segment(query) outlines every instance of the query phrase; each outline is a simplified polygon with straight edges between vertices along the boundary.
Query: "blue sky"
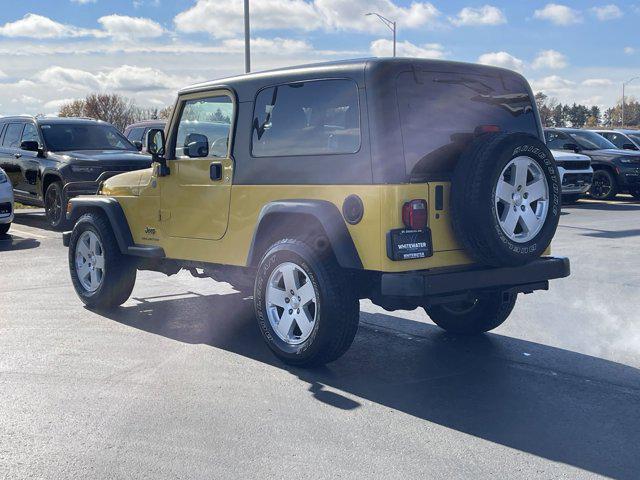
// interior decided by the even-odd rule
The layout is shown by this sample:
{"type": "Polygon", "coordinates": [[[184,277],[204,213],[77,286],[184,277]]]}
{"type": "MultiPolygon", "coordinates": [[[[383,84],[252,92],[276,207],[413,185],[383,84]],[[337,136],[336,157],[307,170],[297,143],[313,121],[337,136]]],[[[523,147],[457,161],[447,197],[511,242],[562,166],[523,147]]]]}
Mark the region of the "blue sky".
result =
{"type": "MultiPolygon", "coordinates": [[[[363,16],[371,9],[398,21],[399,54],[494,64],[522,71],[535,89],[565,102],[580,102],[604,106],[614,103],[620,95],[620,82],[640,74],[640,2],[604,1],[488,1],[324,0],[252,0],[252,33],[255,69],[333,59],[391,54],[390,34],[375,18],[363,16]]],[[[0,114],[35,113],[54,113],[62,102],[96,91],[116,91],[135,99],[140,105],[159,106],[171,103],[177,89],[192,82],[243,72],[241,0],[0,0],[0,114]]],[[[628,88],[631,95],[640,95],[640,81],[628,88]]]]}

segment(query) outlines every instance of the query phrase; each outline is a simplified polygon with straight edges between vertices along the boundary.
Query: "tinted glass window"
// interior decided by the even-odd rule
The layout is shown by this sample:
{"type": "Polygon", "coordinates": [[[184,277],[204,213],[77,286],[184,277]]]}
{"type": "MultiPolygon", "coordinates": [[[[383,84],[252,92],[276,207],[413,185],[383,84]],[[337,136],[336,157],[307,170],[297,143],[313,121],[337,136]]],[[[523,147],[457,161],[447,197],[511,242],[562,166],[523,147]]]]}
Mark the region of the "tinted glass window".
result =
{"type": "Polygon", "coordinates": [[[126,150],[137,151],[136,147],[131,144],[116,128],[110,125],[100,124],[69,124],[53,123],[41,125],[41,129],[47,148],[52,151],[93,150],[126,150]]]}
{"type": "Polygon", "coordinates": [[[342,154],[356,153],[360,147],[360,126],[357,85],[352,80],[323,80],[282,85],[261,90],[256,99],[253,126],[252,154],[256,157],[275,156],[342,154]]]}
{"type": "Polygon", "coordinates": [[[412,71],[399,74],[397,82],[397,90],[407,175],[413,179],[420,179],[433,174],[448,174],[454,169],[460,155],[475,137],[481,134],[488,128],[498,127],[502,132],[523,132],[538,136],[537,122],[527,87],[518,77],[505,75],[498,77],[470,74],[461,74],[420,71],[412,71]]]}
{"type": "Polygon", "coordinates": [[[636,145],[640,146],[640,134],[628,134],[628,135],[632,141],[633,140],[636,144],[636,145]]]}
{"type": "Polygon", "coordinates": [[[3,146],[10,148],[18,148],[20,144],[24,124],[20,123],[13,123],[8,125],[3,142],[3,146]]]}
{"type": "Polygon", "coordinates": [[[568,143],[573,143],[569,136],[561,132],[553,131],[545,131],[546,142],[549,149],[562,150],[564,149],[564,145],[568,143]]]}
{"type": "Polygon", "coordinates": [[[233,118],[233,101],[228,95],[186,101],[183,108],[178,128],[176,140],[176,158],[223,157],[228,156],[228,147],[231,122],[233,118]]]}
{"type": "Polygon", "coordinates": [[[609,133],[605,135],[605,138],[611,142],[617,147],[621,149],[626,145],[632,144],[632,142],[625,136],[621,134],[617,133],[609,133]]]}
{"type": "Polygon", "coordinates": [[[134,141],[142,141],[143,135],[145,130],[143,126],[142,128],[135,128],[131,129],[129,133],[127,135],[127,139],[128,139],[133,142],[134,141]]]}
{"type": "Polygon", "coordinates": [[[600,135],[594,132],[583,130],[570,130],[570,135],[579,146],[586,150],[609,149],[614,149],[617,147],[608,140],[600,135]]]}
{"type": "Polygon", "coordinates": [[[29,141],[34,141],[39,143],[39,137],[35,125],[30,123],[27,123],[24,128],[24,130],[22,136],[22,142],[29,141]]]}

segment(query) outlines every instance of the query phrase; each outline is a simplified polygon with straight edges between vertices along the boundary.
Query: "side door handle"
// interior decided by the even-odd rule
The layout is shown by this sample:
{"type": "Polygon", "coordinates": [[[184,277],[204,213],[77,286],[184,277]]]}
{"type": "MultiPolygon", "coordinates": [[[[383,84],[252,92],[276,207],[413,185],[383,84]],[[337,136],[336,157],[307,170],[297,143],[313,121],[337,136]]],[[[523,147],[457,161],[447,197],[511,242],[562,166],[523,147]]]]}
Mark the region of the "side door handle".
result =
{"type": "Polygon", "coordinates": [[[18,159],[22,157],[22,154],[20,153],[16,153],[15,152],[14,156],[17,160],[18,159]]]}
{"type": "Polygon", "coordinates": [[[223,167],[221,162],[212,162],[210,165],[210,179],[214,181],[217,181],[222,180],[223,172],[223,167]]]}

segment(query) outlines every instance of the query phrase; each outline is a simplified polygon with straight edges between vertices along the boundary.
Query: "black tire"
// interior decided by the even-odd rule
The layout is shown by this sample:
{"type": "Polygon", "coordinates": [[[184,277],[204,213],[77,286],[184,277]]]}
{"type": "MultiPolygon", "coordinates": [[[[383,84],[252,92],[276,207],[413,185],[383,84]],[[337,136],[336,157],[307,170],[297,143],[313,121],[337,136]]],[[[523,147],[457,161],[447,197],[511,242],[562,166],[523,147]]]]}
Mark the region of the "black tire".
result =
{"type": "Polygon", "coordinates": [[[130,257],[122,255],[109,223],[104,217],[98,214],[89,213],[84,215],[77,221],[70,238],[68,258],[71,278],[76,292],[84,304],[91,308],[106,310],[120,306],[129,298],[135,284],[137,270],[135,261],[130,257]],[[104,270],[100,286],[94,291],[90,291],[85,288],[79,278],[76,269],[76,252],[81,235],[87,231],[92,231],[98,238],[102,246],[102,253],[104,257],[104,270]]]}
{"type": "Polygon", "coordinates": [[[518,133],[512,133],[484,134],[475,140],[461,156],[454,172],[451,189],[451,201],[452,223],[457,238],[465,249],[476,262],[492,266],[516,266],[528,263],[539,257],[549,245],[556,231],[561,211],[561,188],[558,171],[553,156],[544,143],[534,136],[518,133]],[[496,188],[501,174],[511,160],[518,157],[527,157],[537,164],[547,183],[549,200],[546,217],[538,232],[528,241],[519,243],[509,238],[501,228],[498,216],[499,212],[495,200],[496,188]]]}
{"type": "Polygon", "coordinates": [[[505,291],[480,292],[473,302],[461,302],[423,307],[425,311],[436,325],[451,333],[469,335],[479,334],[496,328],[506,320],[512,311],[515,305],[517,294],[505,291]]]}
{"type": "Polygon", "coordinates": [[[582,196],[579,194],[564,194],[566,195],[562,195],[562,203],[568,205],[576,204],[582,196]]]}
{"type": "Polygon", "coordinates": [[[283,239],[270,247],[262,258],[256,276],[254,292],[254,306],[259,328],[267,344],[277,357],[287,364],[309,367],[332,362],[344,354],[352,343],[357,331],[359,320],[359,301],[350,285],[347,275],[329,255],[322,256],[300,240],[283,239]],[[292,345],[284,341],[274,330],[268,316],[266,300],[266,289],[272,272],[286,262],[290,262],[301,268],[313,286],[317,300],[315,307],[315,321],[308,338],[302,343],[292,345]]]}
{"type": "Polygon", "coordinates": [[[60,182],[52,182],[47,188],[44,198],[44,204],[46,217],[50,227],[56,230],[63,230],[68,224],[66,217],[66,207],[67,203],[64,197],[63,184],[60,182]]]}
{"type": "Polygon", "coordinates": [[[5,224],[0,224],[0,235],[6,235],[8,232],[11,226],[11,223],[7,223],[5,224]]]}
{"type": "Polygon", "coordinates": [[[592,198],[598,200],[611,200],[615,198],[619,191],[618,183],[612,172],[607,169],[599,169],[594,171],[593,181],[589,193],[592,198]]]}

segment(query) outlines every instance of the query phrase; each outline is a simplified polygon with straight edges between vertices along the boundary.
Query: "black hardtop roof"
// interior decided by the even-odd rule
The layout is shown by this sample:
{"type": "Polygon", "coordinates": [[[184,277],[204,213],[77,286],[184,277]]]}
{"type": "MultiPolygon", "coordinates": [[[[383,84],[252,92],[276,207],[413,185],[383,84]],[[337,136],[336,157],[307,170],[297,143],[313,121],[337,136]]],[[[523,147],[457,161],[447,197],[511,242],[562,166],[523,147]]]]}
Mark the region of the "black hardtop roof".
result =
{"type": "Polygon", "coordinates": [[[345,77],[363,81],[365,77],[374,78],[381,73],[386,75],[413,67],[438,71],[445,71],[453,73],[488,74],[498,75],[503,74],[513,75],[521,77],[518,73],[505,69],[491,66],[469,63],[440,60],[409,58],[362,58],[294,66],[222,78],[193,85],[180,90],[179,94],[185,94],[218,88],[228,87],[238,90],[250,89],[254,91],[263,87],[275,84],[305,80],[338,77],[345,77]]]}

